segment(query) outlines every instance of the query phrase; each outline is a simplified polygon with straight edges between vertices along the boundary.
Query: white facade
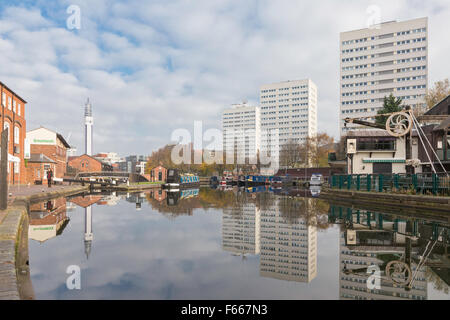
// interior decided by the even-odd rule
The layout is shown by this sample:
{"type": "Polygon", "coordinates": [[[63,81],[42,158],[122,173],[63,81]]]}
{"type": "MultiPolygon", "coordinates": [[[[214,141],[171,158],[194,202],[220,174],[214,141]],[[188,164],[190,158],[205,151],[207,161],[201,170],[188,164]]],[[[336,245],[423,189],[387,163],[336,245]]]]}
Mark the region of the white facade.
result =
{"type": "Polygon", "coordinates": [[[277,83],[262,85],[260,89],[261,125],[261,151],[273,153],[279,151],[279,146],[290,141],[298,143],[304,142],[307,137],[311,137],[317,135],[317,86],[309,79],[303,80],[290,80],[277,83]],[[271,139],[271,135],[276,135],[274,129],[278,129],[278,139],[271,139]]]}
{"type": "Polygon", "coordinates": [[[348,117],[352,118],[372,116],[376,114],[378,110],[382,108],[384,97],[392,94],[403,99],[403,104],[415,108],[424,106],[424,98],[428,85],[428,20],[427,17],[400,22],[392,21],[377,25],[372,28],[368,28],[340,33],[340,113],[339,122],[341,135],[359,125],[349,124],[344,128],[344,119],[348,117]]]}
{"type": "Polygon", "coordinates": [[[348,173],[353,174],[397,174],[406,173],[406,136],[400,137],[396,137],[390,136],[385,130],[371,130],[364,129],[360,130],[353,130],[348,132],[347,139],[348,173]]]}
{"type": "MultiPolygon", "coordinates": [[[[251,163],[255,163],[260,149],[260,125],[261,121],[260,116],[260,108],[255,106],[250,106],[246,103],[232,105],[232,107],[223,111],[222,116],[223,144],[223,152],[236,152],[239,162],[239,158],[243,159],[242,161],[248,160],[251,163]]],[[[242,162],[238,164],[243,164],[242,162]]]]}

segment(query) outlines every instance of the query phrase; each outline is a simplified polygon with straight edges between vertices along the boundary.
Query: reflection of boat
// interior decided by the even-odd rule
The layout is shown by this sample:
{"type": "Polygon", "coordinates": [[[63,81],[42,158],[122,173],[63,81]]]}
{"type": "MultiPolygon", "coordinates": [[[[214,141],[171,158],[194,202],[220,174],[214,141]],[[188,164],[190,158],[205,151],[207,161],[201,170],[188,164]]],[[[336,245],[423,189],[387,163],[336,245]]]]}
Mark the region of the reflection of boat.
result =
{"type": "Polygon", "coordinates": [[[320,194],[321,188],[322,187],[318,186],[311,185],[309,189],[311,193],[311,196],[314,197],[318,197],[320,194]]]}
{"type": "Polygon", "coordinates": [[[167,205],[171,206],[178,205],[179,200],[182,200],[195,197],[199,195],[199,190],[198,188],[196,189],[187,189],[179,190],[175,191],[171,189],[167,194],[167,205]]]}
{"type": "Polygon", "coordinates": [[[168,172],[166,182],[163,186],[163,187],[168,189],[173,188],[183,188],[195,186],[198,186],[200,183],[199,177],[197,175],[186,173],[188,174],[183,174],[178,171],[180,170],[174,169],[169,169],[168,172]]]}

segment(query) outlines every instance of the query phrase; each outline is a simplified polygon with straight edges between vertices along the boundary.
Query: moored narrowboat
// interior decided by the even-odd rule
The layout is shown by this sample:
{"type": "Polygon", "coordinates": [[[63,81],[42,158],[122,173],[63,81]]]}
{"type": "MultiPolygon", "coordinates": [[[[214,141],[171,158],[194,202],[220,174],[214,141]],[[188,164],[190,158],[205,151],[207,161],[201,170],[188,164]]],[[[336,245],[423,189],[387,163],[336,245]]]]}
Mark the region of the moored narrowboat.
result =
{"type": "Polygon", "coordinates": [[[163,186],[164,188],[169,189],[174,189],[192,187],[200,185],[200,180],[198,176],[193,174],[187,173],[180,173],[178,169],[168,169],[167,177],[166,182],[163,186]]]}

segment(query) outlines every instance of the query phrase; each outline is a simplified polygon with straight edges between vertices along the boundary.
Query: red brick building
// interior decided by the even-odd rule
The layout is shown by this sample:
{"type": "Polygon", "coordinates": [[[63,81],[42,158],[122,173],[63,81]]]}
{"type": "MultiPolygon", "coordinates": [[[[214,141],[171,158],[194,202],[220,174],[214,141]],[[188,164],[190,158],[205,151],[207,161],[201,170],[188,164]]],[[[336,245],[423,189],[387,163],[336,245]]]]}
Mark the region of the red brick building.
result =
{"type": "MultiPolygon", "coordinates": [[[[63,178],[66,173],[67,168],[67,150],[71,147],[62,136],[58,133],[43,127],[41,127],[27,132],[27,142],[30,146],[30,153],[33,154],[38,155],[42,154],[48,158],[54,161],[53,178],[63,178]]],[[[27,182],[31,183],[35,181],[32,176],[27,177],[27,182]]],[[[46,176],[47,169],[43,174],[46,176]]]]}
{"type": "Polygon", "coordinates": [[[24,156],[24,152],[26,131],[25,106],[27,102],[0,81],[0,98],[1,104],[0,115],[1,125],[0,129],[8,129],[8,182],[11,184],[25,184],[26,180],[24,156]]]}
{"type": "Polygon", "coordinates": [[[57,163],[53,160],[41,153],[37,154],[32,153],[27,161],[26,172],[27,179],[28,183],[33,184],[47,184],[47,172],[50,168],[54,173],[56,170],[57,163]]]}
{"type": "Polygon", "coordinates": [[[109,164],[101,161],[90,156],[84,153],[83,155],[75,157],[69,157],[68,165],[74,169],[78,172],[95,172],[108,171],[112,171],[112,166],[109,164]]]}
{"type": "Polygon", "coordinates": [[[150,180],[151,182],[162,181],[166,181],[167,173],[167,169],[160,165],[156,167],[155,167],[150,170],[150,180]]]}

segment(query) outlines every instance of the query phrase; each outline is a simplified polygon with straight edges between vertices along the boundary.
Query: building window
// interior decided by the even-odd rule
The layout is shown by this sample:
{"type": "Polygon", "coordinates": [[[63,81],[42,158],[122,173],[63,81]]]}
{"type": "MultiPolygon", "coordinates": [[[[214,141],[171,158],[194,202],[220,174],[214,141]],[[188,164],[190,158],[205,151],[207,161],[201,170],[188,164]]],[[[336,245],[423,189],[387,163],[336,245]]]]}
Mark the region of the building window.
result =
{"type": "Polygon", "coordinates": [[[11,134],[10,133],[10,124],[6,121],[5,120],[4,126],[4,130],[7,130],[8,134],[8,141],[10,141],[11,134]]]}
{"type": "Polygon", "coordinates": [[[6,106],[6,94],[2,92],[2,105],[5,106],[6,106]]]}
{"type": "Polygon", "coordinates": [[[16,102],[17,101],[13,100],[13,112],[16,113],[16,102]]]}
{"type": "Polygon", "coordinates": [[[20,131],[19,127],[15,126],[14,129],[14,143],[16,144],[20,144],[20,131]]]}
{"type": "Polygon", "coordinates": [[[12,108],[12,101],[11,97],[8,97],[8,109],[11,110],[12,108]]]}
{"type": "Polygon", "coordinates": [[[17,112],[20,117],[21,115],[21,105],[19,102],[17,105],[17,112]]]}
{"type": "Polygon", "coordinates": [[[357,141],[357,149],[358,151],[369,150],[395,150],[395,138],[387,137],[379,137],[377,138],[358,138],[357,141]]]}

